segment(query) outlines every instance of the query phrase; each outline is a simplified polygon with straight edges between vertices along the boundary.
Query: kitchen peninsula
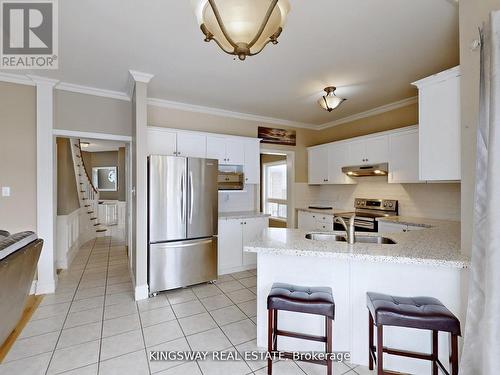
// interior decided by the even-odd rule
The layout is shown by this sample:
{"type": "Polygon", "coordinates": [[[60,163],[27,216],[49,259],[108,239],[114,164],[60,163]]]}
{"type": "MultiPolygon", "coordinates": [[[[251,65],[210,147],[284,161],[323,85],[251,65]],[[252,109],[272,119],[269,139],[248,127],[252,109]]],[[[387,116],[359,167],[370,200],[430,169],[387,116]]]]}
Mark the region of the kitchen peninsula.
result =
{"type": "MultiPolygon", "coordinates": [[[[440,299],[461,321],[463,330],[466,302],[463,293],[469,259],[460,252],[460,222],[431,220],[427,226],[421,220],[418,225],[425,225],[425,229],[403,233],[369,234],[368,236],[384,235],[396,244],[356,243],[352,245],[331,239],[322,241],[307,239],[308,230],[267,228],[258,240],[245,247],[245,251],[257,253],[257,342],[259,347],[267,347],[267,321],[266,298],[274,281],[307,286],[328,286],[332,288],[336,307],[333,331],[333,350],[338,351],[350,351],[352,364],[368,365],[368,314],[366,306],[366,292],[371,291],[401,296],[431,296],[440,299]]],[[[413,351],[430,352],[431,332],[392,327],[387,327],[384,337],[384,345],[413,351]]],[[[317,316],[280,312],[279,323],[281,329],[320,335],[324,332],[323,318],[317,316]]],[[[430,364],[424,361],[387,355],[384,360],[386,368],[415,374],[430,373],[430,364]]],[[[323,344],[303,341],[280,336],[278,346],[282,350],[324,351],[323,344]]],[[[448,358],[448,337],[440,332],[440,357],[448,358]]],[[[329,233],[343,235],[343,231],[329,233]]]]}

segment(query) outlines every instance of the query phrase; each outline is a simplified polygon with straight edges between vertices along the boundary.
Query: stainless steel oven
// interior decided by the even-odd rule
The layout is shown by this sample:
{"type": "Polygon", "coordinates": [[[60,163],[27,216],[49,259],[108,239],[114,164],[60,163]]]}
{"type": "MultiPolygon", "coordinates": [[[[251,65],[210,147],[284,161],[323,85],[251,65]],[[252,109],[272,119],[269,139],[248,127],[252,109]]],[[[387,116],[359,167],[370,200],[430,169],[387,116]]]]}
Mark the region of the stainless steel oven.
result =
{"type": "MultiPolygon", "coordinates": [[[[391,216],[398,216],[398,200],[370,199],[356,198],[354,202],[355,210],[352,212],[344,212],[335,214],[347,220],[353,215],[355,215],[355,219],[354,223],[356,232],[378,232],[378,223],[377,218],[391,216]]],[[[344,231],[344,227],[341,225],[336,223],[334,226],[334,230],[344,231]]]]}

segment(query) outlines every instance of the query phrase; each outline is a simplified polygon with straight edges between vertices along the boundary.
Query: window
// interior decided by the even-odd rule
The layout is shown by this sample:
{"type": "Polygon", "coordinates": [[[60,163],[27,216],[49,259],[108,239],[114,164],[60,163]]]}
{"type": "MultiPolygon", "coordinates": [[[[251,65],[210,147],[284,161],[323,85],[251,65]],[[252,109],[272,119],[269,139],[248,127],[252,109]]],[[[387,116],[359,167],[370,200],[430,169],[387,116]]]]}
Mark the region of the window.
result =
{"type": "Polygon", "coordinates": [[[117,167],[93,167],[92,170],[93,180],[93,184],[97,190],[102,191],[117,191],[117,167]]]}
{"type": "Polygon", "coordinates": [[[287,168],[286,161],[280,161],[278,162],[264,164],[264,212],[271,215],[271,217],[287,220],[287,168]]]}

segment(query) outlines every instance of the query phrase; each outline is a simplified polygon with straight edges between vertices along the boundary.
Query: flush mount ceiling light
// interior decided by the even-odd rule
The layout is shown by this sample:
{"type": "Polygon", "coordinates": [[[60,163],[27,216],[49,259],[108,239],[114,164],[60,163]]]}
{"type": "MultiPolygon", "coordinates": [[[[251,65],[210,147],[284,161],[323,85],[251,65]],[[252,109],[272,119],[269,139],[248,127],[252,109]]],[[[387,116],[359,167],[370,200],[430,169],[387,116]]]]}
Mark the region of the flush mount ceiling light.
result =
{"type": "Polygon", "coordinates": [[[195,10],[198,22],[207,42],[214,40],[224,52],[236,56],[243,61],[248,56],[257,55],[269,43],[277,44],[290,8],[288,0],[192,0],[195,10]]]}
{"type": "Polygon", "coordinates": [[[318,100],[318,103],[321,107],[329,112],[333,111],[335,109],[347,99],[337,97],[335,94],[336,87],[334,86],[330,86],[323,89],[326,93],[326,95],[322,96],[322,98],[318,100]]]}

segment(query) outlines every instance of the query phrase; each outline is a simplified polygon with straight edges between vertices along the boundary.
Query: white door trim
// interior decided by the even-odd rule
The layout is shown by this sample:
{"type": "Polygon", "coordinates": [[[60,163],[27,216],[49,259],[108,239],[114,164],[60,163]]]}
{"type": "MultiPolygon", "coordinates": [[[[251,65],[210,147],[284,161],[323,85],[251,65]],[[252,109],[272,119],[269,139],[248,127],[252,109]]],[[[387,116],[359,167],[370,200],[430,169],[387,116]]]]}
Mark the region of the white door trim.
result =
{"type": "Polygon", "coordinates": [[[126,142],[132,142],[132,137],[130,136],[117,135],[105,133],[91,132],[76,131],[60,129],[53,129],[52,134],[55,136],[77,138],[86,138],[93,139],[108,140],[126,142]]]}
{"type": "MultiPolygon", "coordinates": [[[[276,149],[261,147],[260,152],[261,154],[265,153],[272,154],[285,154],[287,159],[287,201],[288,199],[287,208],[287,228],[295,228],[295,216],[296,212],[295,207],[295,151],[276,149]]],[[[262,196],[259,193],[259,202],[262,196]]]]}

